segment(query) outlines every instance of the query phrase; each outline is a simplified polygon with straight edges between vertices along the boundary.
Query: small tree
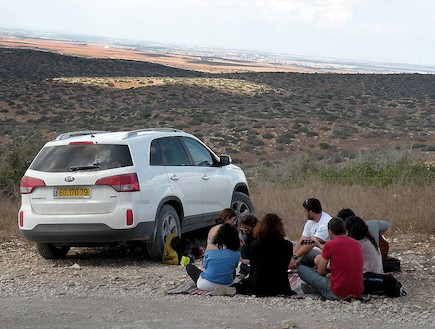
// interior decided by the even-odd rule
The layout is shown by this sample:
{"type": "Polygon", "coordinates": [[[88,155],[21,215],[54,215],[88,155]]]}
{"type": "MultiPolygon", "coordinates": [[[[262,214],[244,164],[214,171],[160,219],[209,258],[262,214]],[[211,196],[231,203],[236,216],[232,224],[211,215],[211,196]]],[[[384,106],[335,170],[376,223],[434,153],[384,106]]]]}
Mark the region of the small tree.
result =
{"type": "Polygon", "coordinates": [[[14,140],[7,145],[5,152],[1,158],[0,173],[0,194],[12,198],[18,198],[19,194],[19,187],[20,181],[31,161],[33,159],[39,148],[34,141],[34,137],[26,140],[23,136],[14,140]]]}

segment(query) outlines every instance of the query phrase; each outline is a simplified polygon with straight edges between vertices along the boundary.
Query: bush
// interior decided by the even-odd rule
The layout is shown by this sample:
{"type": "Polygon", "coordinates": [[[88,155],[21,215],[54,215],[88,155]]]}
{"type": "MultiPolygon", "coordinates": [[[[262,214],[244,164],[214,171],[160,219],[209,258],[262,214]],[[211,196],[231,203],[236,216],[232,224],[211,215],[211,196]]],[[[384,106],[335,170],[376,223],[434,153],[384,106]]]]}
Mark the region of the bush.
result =
{"type": "Polygon", "coordinates": [[[242,147],[242,151],[247,152],[252,152],[254,149],[255,148],[251,145],[247,144],[242,147]]]}
{"type": "Polygon", "coordinates": [[[435,150],[435,145],[430,145],[432,146],[428,146],[422,149],[422,151],[434,152],[435,150]]]}
{"type": "Polygon", "coordinates": [[[271,133],[266,133],[262,134],[262,137],[265,139],[270,139],[274,138],[274,135],[271,133]]]}
{"type": "Polygon", "coordinates": [[[320,149],[325,150],[330,148],[330,145],[328,143],[324,142],[323,142],[319,144],[320,149]]]}
{"type": "Polygon", "coordinates": [[[19,195],[19,187],[20,181],[30,163],[40,148],[35,142],[30,142],[37,139],[33,138],[29,138],[27,141],[23,138],[13,141],[2,150],[3,155],[1,156],[0,175],[0,195],[16,199],[19,195]]]}
{"type": "Polygon", "coordinates": [[[291,132],[286,132],[280,135],[276,138],[276,142],[279,144],[289,144],[294,137],[295,139],[295,135],[291,132]]]}
{"type": "Polygon", "coordinates": [[[300,186],[320,182],[326,184],[331,184],[345,186],[390,186],[394,185],[401,186],[427,186],[431,184],[435,181],[435,166],[411,158],[410,153],[396,150],[389,151],[375,151],[367,153],[363,153],[354,159],[348,159],[344,162],[337,159],[330,159],[330,161],[320,161],[315,154],[307,154],[288,162],[277,164],[273,169],[262,167],[257,172],[261,182],[263,176],[268,179],[270,184],[280,186],[300,186]]]}

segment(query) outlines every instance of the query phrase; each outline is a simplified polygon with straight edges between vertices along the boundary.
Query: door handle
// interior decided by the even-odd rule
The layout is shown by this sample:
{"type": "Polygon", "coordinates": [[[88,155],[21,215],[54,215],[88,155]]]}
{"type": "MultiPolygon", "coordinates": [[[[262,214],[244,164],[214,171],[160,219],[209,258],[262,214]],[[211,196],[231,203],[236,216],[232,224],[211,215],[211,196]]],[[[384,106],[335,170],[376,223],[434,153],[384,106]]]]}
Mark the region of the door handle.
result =
{"type": "Polygon", "coordinates": [[[205,174],[202,176],[203,181],[204,180],[209,180],[210,177],[205,174]]]}
{"type": "Polygon", "coordinates": [[[175,174],[173,174],[170,179],[175,181],[179,180],[179,177],[175,174]]]}

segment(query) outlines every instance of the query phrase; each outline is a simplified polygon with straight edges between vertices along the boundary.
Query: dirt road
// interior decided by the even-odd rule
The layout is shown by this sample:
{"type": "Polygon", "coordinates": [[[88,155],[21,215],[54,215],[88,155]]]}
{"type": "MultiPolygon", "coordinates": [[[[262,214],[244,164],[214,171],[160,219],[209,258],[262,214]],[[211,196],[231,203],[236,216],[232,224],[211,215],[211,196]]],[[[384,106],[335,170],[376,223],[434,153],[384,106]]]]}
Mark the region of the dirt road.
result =
{"type": "Polygon", "coordinates": [[[66,260],[52,261],[45,260],[36,254],[34,247],[19,240],[0,244],[0,328],[218,328],[266,329],[277,328],[360,328],[365,327],[390,328],[435,328],[435,236],[423,238],[396,239],[392,244],[392,254],[402,260],[403,272],[394,274],[403,284],[408,296],[395,299],[377,298],[365,303],[327,302],[311,299],[298,300],[281,298],[260,298],[241,296],[228,297],[218,296],[169,295],[164,292],[186,279],[184,267],[165,265],[147,260],[140,248],[132,249],[125,247],[98,250],[74,248],[66,260]]]}

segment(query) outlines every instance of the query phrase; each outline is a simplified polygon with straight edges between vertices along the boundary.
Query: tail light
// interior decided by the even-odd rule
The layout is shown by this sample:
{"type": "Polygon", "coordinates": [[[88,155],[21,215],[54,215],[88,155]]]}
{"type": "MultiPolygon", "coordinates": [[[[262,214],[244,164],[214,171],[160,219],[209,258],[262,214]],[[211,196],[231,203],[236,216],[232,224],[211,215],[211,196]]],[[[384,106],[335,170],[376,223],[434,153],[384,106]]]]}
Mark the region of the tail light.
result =
{"type": "Polygon", "coordinates": [[[20,185],[20,192],[23,194],[27,194],[32,193],[35,188],[38,187],[46,186],[45,182],[43,180],[31,177],[25,176],[23,177],[22,177],[20,185]]]}
{"type": "Polygon", "coordinates": [[[138,180],[136,173],[127,174],[112,176],[99,179],[94,185],[108,185],[113,187],[116,191],[121,192],[129,192],[140,191],[138,180]]]}

